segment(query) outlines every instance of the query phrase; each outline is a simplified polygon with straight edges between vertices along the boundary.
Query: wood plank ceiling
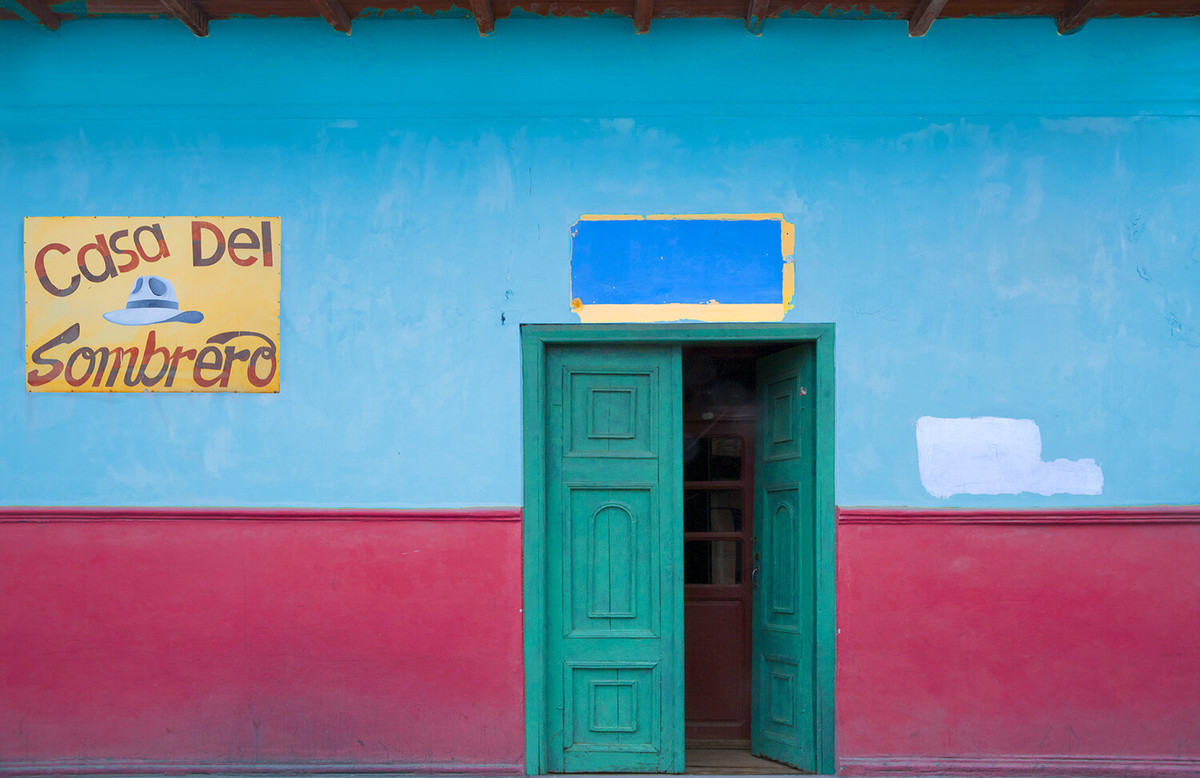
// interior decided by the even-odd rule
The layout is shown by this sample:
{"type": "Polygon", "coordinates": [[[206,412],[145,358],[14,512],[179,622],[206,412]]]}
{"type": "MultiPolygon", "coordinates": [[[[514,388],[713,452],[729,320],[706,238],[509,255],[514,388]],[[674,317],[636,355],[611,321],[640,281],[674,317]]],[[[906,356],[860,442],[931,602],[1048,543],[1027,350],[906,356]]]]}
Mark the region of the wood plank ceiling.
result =
{"type": "Polygon", "coordinates": [[[1053,18],[1061,35],[1078,31],[1091,18],[1151,16],[1164,17],[1200,16],[1200,0],[874,0],[866,3],[853,0],[576,0],[85,0],[83,13],[78,2],[56,5],[49,0],[8,0],[0,6],[0,20],[24,19],[52,30],[66,21],[111,15],[174,16],[197,36],[207,36],[210,20],[237,17],[322,17],[336,30],[350,35],[354,18],[395,13],[453,17],[471,15],[481,35],[494,32],[496,20],[514,15],[562,17],[621,16],[630,18],[637,33],[648,32],[654,19],[683,18],[743,18],[750,33],[762,34],[765,20],[782,17],[907,19],[909,36],[924,36],[938,18],[1034,16],[1053,18]]]}

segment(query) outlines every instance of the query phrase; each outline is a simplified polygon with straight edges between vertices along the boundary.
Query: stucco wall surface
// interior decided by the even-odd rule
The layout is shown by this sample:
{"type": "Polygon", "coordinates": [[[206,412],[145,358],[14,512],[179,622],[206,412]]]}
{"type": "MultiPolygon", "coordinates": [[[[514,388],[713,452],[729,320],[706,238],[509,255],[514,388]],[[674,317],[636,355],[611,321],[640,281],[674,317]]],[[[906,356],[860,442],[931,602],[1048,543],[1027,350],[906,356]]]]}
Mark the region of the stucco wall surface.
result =
{"type": "Polygon", "coordinates": [[[64,773],[177,773],[234,765],[301,767],[318,772],[372,771],[515,772],[521,767],[523,727],[520,615],[520,526],[518,521],[447,521],[441,518],[276,521],[234,516],[220,520],[37,522],[1,524],[0,633],[0,773],[22,775],[64,773]]]}
{"type": "Polygon", "coordinates": [[[938,525],[840,525],[839,532],[837,733],[840,768],[845,775],[916,774],[963,775],[1187,775],[1200,766],[1200,605],[1200,582],[1194,562],[1200,541],[1197,524],[1046,524],[938,525]]]}
{"type": "MultiPolygon", "coordinates": [[[[69,22],[54,34],[14,21],[0,31],[0,505],[443,507],[521,504],[520,323],[571,322],[571,227],[585,214],[778,213],[795,228],[795,297],[786,321],[836,323],[836,497],[839,505],[1034,507],[1197,503],[1200,341],[1200,30],[1191,20],[1092,20],[1078,35],[1058,37],[1050,20],[940,20],[925,39],[908,39],[904,22],[769,20],[760,39],[737,22],[655,20],[650,36],[635,36],[627,19],[505,20],[484,40],[469,20],[360,20],[348,39],[319,21],[216,21],[202,41],[171,20],[69,22]],[[278,395],[40,394],[25,393],[23,216],[280,216],[282,241],[281,389],[278,395]]],[[[426,518],[309,520],[73,519],[12,511],[0,532],[1,758],[7,766],[286,765],[517,771],[522,764],[520,524],[426,518]]],[[[844,771],[973,768],[985,774],[1076,773],[1094,757],[1120,773],[1196,772],[1195,511],[1167,526],[888,526],[838,527],[838,751],[844,771]]]]}
{"type": "Polygon", "coordinates": [[[6,256],[0,281],[0,501],[6,504],[513,506],[521,503],[519,339],[521,322],[570,322],[570,226],[586,213],[780,213],[795,226],[796,295],[786,320],[837,324],[837,502],[844,505],[1105,505],[1196,502],[1195,383],[1200,373],[1200,101],[1200,30],[1189,20],[1094,20],[1077,36],[1059,37],[1049,20],[941,20],[925,39],[908,39],[902,22],[778,20],[756,39],[735,21],[656,21],[649,36],[634,36],[626,20],[501,20],[494,35],[480,39],[469,21],[359,21],[348,38],[318,21],[215,21],[209,39],[197,39],[173,21],[111,20],[67,24],[53,34],[15,21],[0,26],[0,242],[6,256]],[[276,396],[37,396],[24,392],[22,217],[52,215],[278,215],[282,221],[281,392],[276,396]],[[1044,461],[1093,459],[1104,475],[1100,494],[935,496],[921,484],[915,426],[921,417],[1029,419],[1039,426],[1044,461]]]}

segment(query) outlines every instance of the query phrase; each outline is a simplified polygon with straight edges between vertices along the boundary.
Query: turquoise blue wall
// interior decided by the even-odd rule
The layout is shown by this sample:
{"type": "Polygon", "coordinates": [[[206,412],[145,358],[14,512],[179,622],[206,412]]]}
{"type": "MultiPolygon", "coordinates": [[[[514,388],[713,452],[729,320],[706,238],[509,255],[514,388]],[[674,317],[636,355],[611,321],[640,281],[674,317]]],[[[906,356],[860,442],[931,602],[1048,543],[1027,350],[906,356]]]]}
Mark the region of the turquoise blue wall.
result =
{"type": "Polygon", "coordinates": [[[781,212],[796,225],[797,290],[789,320],[837,323],[837,501],[843,505],[1107,505],[1200,502],[1200,216],[1200,25],[1191,20],[1096,20],[1074,36],[1059,37],[1050,20],[940,20],[924,39],[908,39],[903,22],[778,20],[756,39],[735,21],[656,21],[649,36],[634,36],[629,20],[499,20],[495,35],[481,40],[469,20],[361,21],[348,39],[318,21],[216,21],[207,40],[170,21],[73,21],[52,34],[18,21],[0,24],[0,504],[421,506],[512,505],[521,503],[519,337],[521,322],[570,322],[570,226],[584,213],[781,212]],[[53,215],[243,215],[283,217],[282,391],[277,395],[46,395],[25,393],[22,218],[53,215]],[[1102,495],[931,498],[919,482],[914,425],[924,415],[1028,417],[1041,425],[1045,459],[1093,457],[1105,472],[1102,495]]]}

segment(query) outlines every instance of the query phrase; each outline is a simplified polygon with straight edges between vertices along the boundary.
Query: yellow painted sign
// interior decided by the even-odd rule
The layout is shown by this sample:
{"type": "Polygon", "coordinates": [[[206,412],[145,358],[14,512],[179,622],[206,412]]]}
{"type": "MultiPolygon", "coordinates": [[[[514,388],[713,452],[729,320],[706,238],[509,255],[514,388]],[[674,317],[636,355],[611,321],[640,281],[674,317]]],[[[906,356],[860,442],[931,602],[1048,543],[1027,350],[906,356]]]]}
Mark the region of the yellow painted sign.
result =
{"type": "Polygon", "coordinates": [[[30,217],[25,219],[26,390],[57,392],[279,392],[280,219],[252,217],[30,217]]]}

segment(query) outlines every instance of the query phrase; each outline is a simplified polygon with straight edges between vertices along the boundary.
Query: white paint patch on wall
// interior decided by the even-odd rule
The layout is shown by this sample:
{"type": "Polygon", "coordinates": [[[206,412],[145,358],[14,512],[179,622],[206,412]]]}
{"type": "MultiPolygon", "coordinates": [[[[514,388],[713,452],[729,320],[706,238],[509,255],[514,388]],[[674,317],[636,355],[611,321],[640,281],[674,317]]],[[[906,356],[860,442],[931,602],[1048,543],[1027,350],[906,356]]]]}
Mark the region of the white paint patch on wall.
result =
{"type": "Polygon", "coordinates": [[[1030,492],[1046,496],[1054,494],[1101,494],[1104,474],[1093,459],[1041,461],[1042,444],[1039,427],[1033,420],[992,417],[968,418],[941,418],[925,416],[918,419],[916,430],[920,476],[924,487],[933,497],[946,498],[956,494],[1014,494],[1030,492]]]}

